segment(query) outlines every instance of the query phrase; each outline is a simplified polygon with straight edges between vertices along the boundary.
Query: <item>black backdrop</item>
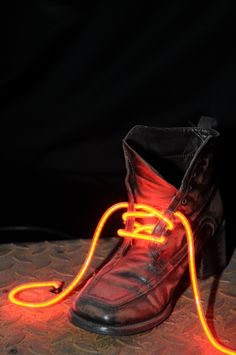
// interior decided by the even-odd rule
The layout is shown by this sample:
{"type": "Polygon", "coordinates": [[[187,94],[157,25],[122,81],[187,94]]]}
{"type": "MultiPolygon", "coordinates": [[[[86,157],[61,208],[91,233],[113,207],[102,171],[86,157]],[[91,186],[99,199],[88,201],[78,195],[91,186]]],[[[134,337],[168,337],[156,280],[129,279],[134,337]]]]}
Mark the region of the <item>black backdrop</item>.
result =
{"type": "MultiPolygon", "coordinates": [[[[235,20],[234,1],[158,1],[148,2],[99,0],[101,1],[47,0],[28,2],[23,0],[16,3],[9,1],[1,11],[2,52],[1,61],[0,151],[1,165],[1,225],[32,225],[47,226],[81,237],[90,237],[101,213],[112,203],[126,199],[125,187],[123,183],[125,172],[121,142],[128,130],[135,124],[163,126],[187,125],[191,122],[196,123],[201,114],[218,118],[221,135],[218,176],[225,203],[231,246],[235,243],[233,226],[234,214],[229,202],[234,198],[235,175],[230,167],[235,163],[234,133],[236,108],[235,103],[236,64],[234,25],[235,20]]],[[[25,236],[13,235],[5,238],[25,239],[25,236]]]]}

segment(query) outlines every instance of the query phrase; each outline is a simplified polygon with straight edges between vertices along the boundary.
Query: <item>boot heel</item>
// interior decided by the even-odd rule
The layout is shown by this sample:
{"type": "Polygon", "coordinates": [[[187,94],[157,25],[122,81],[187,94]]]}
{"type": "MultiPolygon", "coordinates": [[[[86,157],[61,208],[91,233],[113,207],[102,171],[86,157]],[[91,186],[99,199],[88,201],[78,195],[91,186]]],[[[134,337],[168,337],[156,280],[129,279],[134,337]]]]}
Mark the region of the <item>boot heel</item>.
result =
{"type": "Polygon", "coordinates": [[[214,235],[208,240],[200,254],[197,266],[197,277],[200,279],[204,279],[216,274],[220,273],[226,267],[227,263],[226,241],[225,238],[225,221],[223,221],[216,231],[214,235]]]}

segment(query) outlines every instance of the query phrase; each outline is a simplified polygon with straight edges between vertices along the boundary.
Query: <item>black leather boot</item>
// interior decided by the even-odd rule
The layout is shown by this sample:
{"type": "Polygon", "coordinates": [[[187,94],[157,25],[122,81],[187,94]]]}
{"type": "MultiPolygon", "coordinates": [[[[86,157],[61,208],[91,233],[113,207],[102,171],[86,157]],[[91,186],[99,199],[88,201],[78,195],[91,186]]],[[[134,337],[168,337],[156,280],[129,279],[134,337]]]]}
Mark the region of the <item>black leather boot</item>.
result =
{"type": "MultiPolygon", "coordinates": [[[[134,126],[123,141],[124,151],[127,168],[127,174],[126,183],[130,202],[147,204],[170,214],[177,210],[183,213],[189,220],[193,229],[198,266],[198,277],[206,277],[222,270],[226,264],[226,259],[223,211],[221,197],[214,180],[215,152],[215,146],[219,133],[210,127],[213,120],[202,116],[198,127],[166,128],[161,128],[142,126],[134,126]]],[[[164,223],[157,221],[153,234],[157,236],[163,234],[167,236],[167,243],[161,245],[145,240],[124,239],[123,244],[112,259],[96,274],[91,277],[75,301],[70,313],[70,319],[75,325],[93,332],[116,335],[126,335],[138,333],[149,329],[159,324],[169,316],[175,302],[176,289],[188,266],[188,256],[186,236],[181,225],[175,227],[174,232],[166,231],[164,223]]]]}

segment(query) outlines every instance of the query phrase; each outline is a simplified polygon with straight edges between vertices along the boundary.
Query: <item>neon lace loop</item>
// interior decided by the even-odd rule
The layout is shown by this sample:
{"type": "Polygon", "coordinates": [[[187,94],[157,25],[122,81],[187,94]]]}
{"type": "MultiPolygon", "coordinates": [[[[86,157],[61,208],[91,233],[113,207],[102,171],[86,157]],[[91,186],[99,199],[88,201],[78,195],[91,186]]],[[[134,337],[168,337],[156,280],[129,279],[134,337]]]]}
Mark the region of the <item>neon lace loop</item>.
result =
{"type": "MultiPolygon", "coordinates": [[[[57,281],[37,282],[20,285],[11,290],[8,297],[11,302],[21,306],[35,308],[41,308],[54,305],[66,297],[75,289],[86,272],[89,266],[93,256],[100,236],[104,226],[109,217],[115,212],[120,209],[129,208],[129,204],[126,202],[122,202],[114,205],[107,209],[101,218],[96,228],[86,257],[79,272],[70,284],[61,292],[62,289],[62,281],[57,281]],[[48,300],[38,303],[27,302],[19,299],[16,296],[24,291],[25,289],[52,287],[54,291],[59,291],[60,293],[48,300]]],[[[236,351],[222,345],[214,338],[209,328],[206,320],[201,302],[197,279],[195,260],[195,254],[193,233],[190,224],[185,216],[180,212],[178,211],[172,214],[183,224],[187,240],[190,278],[196,307],[201,325],[210,343],[219,351],[226,354],[235,355],[236,351]]],[[[122,216],[124,223],[130,218],[138,219],[143,218],[158,218],[166,223],[166,229],[171,230],[175,227],[172,220],[171,220],[161,212],[150,206],[143,204],[134,204],[134,211],[126,211],[122,216]]],[[[133,226],[133,231],[129,231],[125,229],[119,229],[117,234],[121,237],[146,240],[161,244],[166,241],[166,236],[157,237],[150,234],[154,231],[155,224],[147,224],[143,225],[135,220],[133,226]]]]}

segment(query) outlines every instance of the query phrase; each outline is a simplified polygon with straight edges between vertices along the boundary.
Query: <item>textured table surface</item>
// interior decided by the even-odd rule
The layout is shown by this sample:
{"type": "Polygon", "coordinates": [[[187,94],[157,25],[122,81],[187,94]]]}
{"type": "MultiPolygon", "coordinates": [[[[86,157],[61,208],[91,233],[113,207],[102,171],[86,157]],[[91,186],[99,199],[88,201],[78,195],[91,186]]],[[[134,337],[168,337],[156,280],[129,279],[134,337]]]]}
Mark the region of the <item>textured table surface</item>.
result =
{"type": "MultiPolygon", "coordinates": [[[[17,244],[1,244],[0,249],[0,354],[43,354],[95,354],[124,355],[132,353],[133,355],[180,354],[219,354],[208,342],[204,335],[197,318],[191,290],[187,282],[182,282],[182,289],[173,312],[167,320],[158,327],[139,335],[124,337],[103,336],[85,331],[70,324],[67,314],[75,294],[62,303],[47,309],[34,310],[19,307],[8,302],[7,294],[10,289],[20,283],[41,280],[63,279],[68,283],[78,271],[85,256],[90,240],[77,240],[63,241],[57,241],[17,244]]],[[[236,251],[224,273],[218,279],[213,277],[199,283],[205,310],[208,315],[210,325],[224,344],[236,348],[236,251]]],[[[110,252],[117,242],[116,238],[101,240],[89,272],[99,265],[110,252]]],[[[39,296],[38,291],[34,291],[33,297],[39,296]]],[[[52,294],[45,292],[47,296],[52,294]]]]}

